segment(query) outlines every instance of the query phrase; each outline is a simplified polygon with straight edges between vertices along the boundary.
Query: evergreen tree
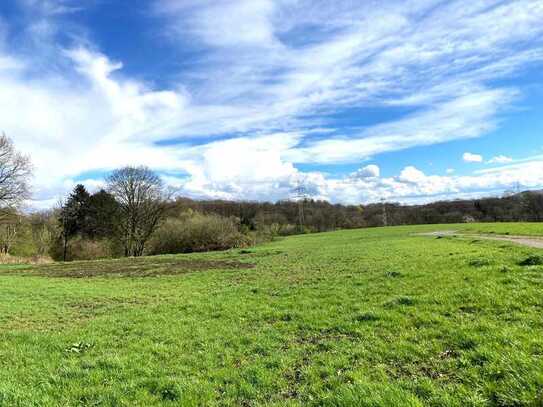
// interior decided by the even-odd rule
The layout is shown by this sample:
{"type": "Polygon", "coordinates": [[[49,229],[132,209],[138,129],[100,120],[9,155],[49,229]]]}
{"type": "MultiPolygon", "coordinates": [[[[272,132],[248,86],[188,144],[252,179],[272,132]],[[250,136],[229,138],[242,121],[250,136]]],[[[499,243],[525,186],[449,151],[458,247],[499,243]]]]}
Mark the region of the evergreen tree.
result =
{"type": "Polygon", "coordinates": [[[112,237],[116,235],[119,212],[119,205],[113,196],[104,190],[101,190],[91,195],[88,201],[88,208],[86,221],[83,230],[84,235],[91,239],[112,237]]]}
{"type": "Polygon", "coordinates": [[[69,241],[72,238],[85,230],[89,209],[89,203],[90,195],[84,186],[79,183],[74,189],[62,206],[60,212],[59,220],[61,228],[61,235],[63,246],[63,260],[66,261],[69,241]]]}

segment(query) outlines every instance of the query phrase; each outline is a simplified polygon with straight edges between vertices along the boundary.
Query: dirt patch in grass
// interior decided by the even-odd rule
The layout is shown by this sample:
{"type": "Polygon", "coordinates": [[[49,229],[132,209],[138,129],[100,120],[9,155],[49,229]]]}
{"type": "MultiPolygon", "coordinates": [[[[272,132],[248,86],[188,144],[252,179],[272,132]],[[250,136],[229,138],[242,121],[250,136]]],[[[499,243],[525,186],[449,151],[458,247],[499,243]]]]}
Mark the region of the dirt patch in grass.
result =
{"type": "Polygon", "coordinates": [[[374,322],[380,320],[379,316],[372,312],[364,312],[366,313],[359,314],[354,317],[355,322],[374,322]]]}
{"type": "Polygon", "coordinates": [[[479,268],[491,265],[491,263],[488,259],[484,258],[475,258],[469,261],[469,265],[472,267],[479,268]]]}
{"type": "Polygon", "coordinates": [[[416,300],[410,297],[406,296],[401,296],[390,300],[384,304],[385,307],[390,308],[397,306],[411,306],[415,305],[416,301],[416,300]]]}
{"type": "Polygon", "coordinates": [[[142,259],[128,259],[101,261],[78,262],[40,266],[17,272],[19,274],[34,276],[74,278],[107,277],[152,277],[170,275],[175,275],[208,270],[226,270],[247,269],[254,268],[254,264],[228,260],[175,259],[161,260],[152,260],[148,258],[142,259]]]}

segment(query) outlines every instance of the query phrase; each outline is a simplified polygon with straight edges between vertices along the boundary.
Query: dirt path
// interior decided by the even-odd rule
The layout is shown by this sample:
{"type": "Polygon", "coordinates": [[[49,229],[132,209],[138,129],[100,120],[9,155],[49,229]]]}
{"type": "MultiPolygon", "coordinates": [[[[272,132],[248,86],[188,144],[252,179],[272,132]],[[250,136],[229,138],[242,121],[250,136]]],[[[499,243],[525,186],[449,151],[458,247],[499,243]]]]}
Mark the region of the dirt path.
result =
{"type": "Polygon", "coordinates": [[[527,236],[505,235],[498,235],[476,234],[465,234],[452,230],[445,230],[443,231],[439,231],[427,233],[418,234],[419,236],[452,237],[466,237],[483,239],[490,240],[511,242],[512,243],[534,248],[538,248],[543,249],[543,238],[527,236]]]}

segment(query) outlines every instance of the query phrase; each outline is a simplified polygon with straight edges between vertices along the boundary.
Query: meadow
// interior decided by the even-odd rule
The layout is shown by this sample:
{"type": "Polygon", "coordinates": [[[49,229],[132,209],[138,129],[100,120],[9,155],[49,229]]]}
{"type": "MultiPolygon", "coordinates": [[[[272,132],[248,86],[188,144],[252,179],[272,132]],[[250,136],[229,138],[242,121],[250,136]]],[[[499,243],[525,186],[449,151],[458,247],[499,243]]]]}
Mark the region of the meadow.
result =
{"type": "Polygon", "coordinates": [[[542,406],[543,398],[543,250],[467,236],[461,238],[422,236],[418,233],[458,229],[467,233],[492,233],[543,236],[542,224],[470,224],[360,229],[289,237],[249,249],[197,254],[31,266],[7,265],[0,267],[0,406],[262,406],[542,406]]]}

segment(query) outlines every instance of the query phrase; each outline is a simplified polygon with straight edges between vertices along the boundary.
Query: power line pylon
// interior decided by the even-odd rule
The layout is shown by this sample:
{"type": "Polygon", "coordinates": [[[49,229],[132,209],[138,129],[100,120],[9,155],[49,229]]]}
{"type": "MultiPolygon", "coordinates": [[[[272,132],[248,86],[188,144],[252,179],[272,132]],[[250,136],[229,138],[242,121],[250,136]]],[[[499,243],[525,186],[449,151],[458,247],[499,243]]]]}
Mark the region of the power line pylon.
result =
{"type": "Polygon", "coordinates": [[[303,232],[305,228],[305,221],[304,206],[305,202],[308,198],[307,189],[303,181],[298,181],[296,186],[292,191],[293,197],[296,201],[298,205],[298,227],[300,232],[303,232]]]}

